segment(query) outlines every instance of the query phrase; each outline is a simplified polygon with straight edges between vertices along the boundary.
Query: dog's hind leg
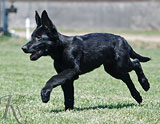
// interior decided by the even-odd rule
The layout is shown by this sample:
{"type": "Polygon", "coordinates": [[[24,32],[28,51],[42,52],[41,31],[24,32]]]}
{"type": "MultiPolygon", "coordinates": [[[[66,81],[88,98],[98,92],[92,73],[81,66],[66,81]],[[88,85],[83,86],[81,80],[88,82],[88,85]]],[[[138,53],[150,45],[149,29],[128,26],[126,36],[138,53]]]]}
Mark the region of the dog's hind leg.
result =
{"type": "Polygon", "coordinates": [[[140,104],[142,101],[142,96],[141,98],[140,94],[136,89],[130,77],[129,73],[121,73],[116,70],[115,66],[112,65],[114,64],[110,64],[108,65],[104,65],[104,67],[105,71],[111,75],[111,76],[115,78],[120,79],[126,84],[129,89],[130,92],[133,98],[140,104]]]}
{"type": "Polygon", "coordinates": [[[134,67],[134,69],[138,77],[138,81],[139,81],[142,87],[145,91],[148,91],[150,87],[150,85],[146,77],[143,72],[141,65],[138,59],[134,59],[132,62],[134,67]]]}
{"type": "Polygon", "coordinates": [[[135,71],[138,77],[138,80],[142,87],[145,91],[148,91],[150,87],[150,85],[148,81],[148,80],[144,74],[140,63],[138,59],[134,59],[132,62],[130,59],[121,59],[123,60],[122,62],[120,61],[116,62],[118,63],[117,66],[117,70],[122,72],[123,73],[129,72],[133,70],[135,71]]]}
{"type": "Polygon", "coordinates": [[[115,64],[116,70],[122,73],[127,73],[133,70],[135,71],[138,77],[138,81],[139,81],[142,87],[145,91],[148,91],[150,87],[150,86],[146,77],[143,72],[141,65],[138,59],[134,59],[132,62],[127,54],[124,54],[120,56],[118,59],[118,56],[116,60],[115,58],[115,64]]]}
{"type": "Polygon", "coordinates": [[[142,96],[141,98],[140,94],[136,89],[130,77],[129,73],[125,73],[127,74],[122,74],[120,78],[121,78],[122,81],[126,84],[129,89],[132,96],[139,104],[142,102],[142,96]]]}
{"type": "Polygon", "coordinates": [[[69,82],[62,85],[61,86],[64,94],[64,98],[65,110],[69,110],[73,109],[74,105],[74,88],[73,81],[69,81],[69,82]]]}

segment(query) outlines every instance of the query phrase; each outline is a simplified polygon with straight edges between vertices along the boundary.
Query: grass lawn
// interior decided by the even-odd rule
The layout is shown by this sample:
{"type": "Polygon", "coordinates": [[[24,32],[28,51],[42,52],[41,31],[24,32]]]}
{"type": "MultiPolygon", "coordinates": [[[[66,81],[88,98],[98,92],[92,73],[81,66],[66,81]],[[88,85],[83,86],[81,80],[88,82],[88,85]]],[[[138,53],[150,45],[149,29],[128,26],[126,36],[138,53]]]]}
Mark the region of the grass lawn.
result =
{"type": "MultiPolygon", "coordinates": [[[[53,62],[50,57],[41,57],[38,61],[32,62],[29,59],[29,55],[24,54],[21,50],[21,46],[27,41],[23,39],[19,39],[3,37],[0,37],[0,97],[6,95],[12,95],[12,99],[11,103],[16,110],[17,115],[20,121],[24,123],[24,119],[26,118],[29,124],[122,124],[126,123],[133,124],[160,124],[160,56],[160,47],[155,48],[149,47],[145,48],[144,46],[152,45],[154,43],[149,43],[143,46],[143,44],[137,46],[136,43],[132,43],[132,45],[136,51],[142,55],[151,57],[152,61],[142,64],[145,73],[149,80],[151,87],[149,91],[145,92],[141,87],[137,80],[137,77],[134,72],[131,72],[131,77],[137,89],[141,94],[143,101],[141,105],[138,105],[134,99],[131,96],[128,89],[125,84],[121,81],[113,78],[109,75],[104,72],[103,67],[101,67],[87,74],[83,75],[74,83],[75,87],[75,109],[71,111],[64,111],[63,94],[60,86],[55,88],[52,92],[50,101],[46,104],[42,103],[40,95],[41,88],[45,85],[45,83],[50,77],[56,73],[53,67],[53,62]],[[19,106],[22,114],[21,118],[15,106],[19,106]]],[[[17,123],[10,108],[6,119],[1,119],[4,113],[5,107],[7,102],[7,98],[3,98],[1,102],[0,107],[0,124],[17,124],[17,123]]]]}
{"type": "MultiPolygon", "coordinates": [[[[60,32],[65,33],[79,33],[77,34],[81,33],[84,34],[82,33],[95,32],[102,32],[107,33],[105,32],[116,34],[127,34],[136,35],[140,35],[155,36],[159,36],[160,32],[160,31],[154,31],[138,30],[119,30],[115,29],[117,30],[105,29],[72,29],[57,27],[60,32]]],[[[23,28],[12,28],[12,30],[15,30],[17,32],[25,32],[25,29],[23,28]]],[[[36,28],[31,28],[31,33],[34,29],[36,28]]]]}

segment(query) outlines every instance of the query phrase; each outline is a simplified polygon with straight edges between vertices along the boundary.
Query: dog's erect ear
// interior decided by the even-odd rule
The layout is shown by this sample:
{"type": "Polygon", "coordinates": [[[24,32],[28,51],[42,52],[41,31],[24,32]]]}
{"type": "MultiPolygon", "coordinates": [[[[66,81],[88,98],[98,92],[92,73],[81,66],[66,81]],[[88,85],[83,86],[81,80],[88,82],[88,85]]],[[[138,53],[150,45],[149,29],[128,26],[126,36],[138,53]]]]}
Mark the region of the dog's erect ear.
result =
{"type": "Polygon", "coordinates": [[[41,24],[41,20],[39,15],[37,11],[35,11],[35,18],[37,26],[38,28],[41,24]]]}
{"type": "Polygon", "coordinates": [[[45,9],[42,13],[41,18],[41,22],[43,27],[45,27],[48,31],[52,31],[57,32],[55,25],[54,25],[48,16],[47,12],[46,11],[45,9]]]}

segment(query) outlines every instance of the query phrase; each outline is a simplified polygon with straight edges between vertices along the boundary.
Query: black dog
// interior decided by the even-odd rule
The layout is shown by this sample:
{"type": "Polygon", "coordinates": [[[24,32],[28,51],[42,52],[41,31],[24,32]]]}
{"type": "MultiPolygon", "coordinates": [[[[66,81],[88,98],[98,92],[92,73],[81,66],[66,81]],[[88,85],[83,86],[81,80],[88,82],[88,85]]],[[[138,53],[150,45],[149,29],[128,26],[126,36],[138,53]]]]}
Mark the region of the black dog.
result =
{"type": "Polygon", "coordinates": [[[69,109],[73,109],[74,103],[74,88],[73,84],[74,80],[78,79],[79,75],[84,74],[93,70],[99,67],[103,64],[104,70],[108,73],[113,77],[122,80],[126,84],[129,89],[132,96],[139,104],[142,102],[142,98],[139,93],[136,89],[132,81],[128,72],[134,70],[138,76],[138,80],[141,85],[145,91],[148,91],[150,87],[148,81],[143,72],[140,62],[146,62],[150,60],[150,58],[142,56],[136,53],[126,41],[125,39],[119,36],[113,34],[103,33],[94,33],[88,34],[81,36],[67,36],[60,34],[57,30],[55,26],[49,18],[46,11],[43,11],[41,19],[37,12],[35,16],[37,27],[32,34],[31,40],[25,45],[22,48],[25,53],[31,53],[30,59],[34,61],[38,59],[42,56],[46,56],[49,55],[54,61],[54,66],[58,74],[52,77],[49,80],[41,91],[42,102],[46,103],[49,101],[51,90],[60,84],[64,92],[65,104],[65,110],[69,109]],[[134,59],[132,62],[130,58],[134,59]]]}

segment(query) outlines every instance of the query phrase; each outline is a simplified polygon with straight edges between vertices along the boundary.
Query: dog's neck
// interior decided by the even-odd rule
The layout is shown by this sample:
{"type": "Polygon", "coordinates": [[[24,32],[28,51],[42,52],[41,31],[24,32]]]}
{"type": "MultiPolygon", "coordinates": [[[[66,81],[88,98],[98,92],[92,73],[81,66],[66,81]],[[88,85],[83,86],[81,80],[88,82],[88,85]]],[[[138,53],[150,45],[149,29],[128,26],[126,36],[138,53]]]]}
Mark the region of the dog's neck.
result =
{"type": "Polygon", "coordinates": [[[67,36],[60,33],[58,33],[59,39],[59,40],[62,46],[63,44],[64,48],[65,46],[70,44],[70,40],[71,42],[73,40],[73,36],[67,36]]]}
{"type": "Polygon", "coordinates": [[[62,57],[63,52],[66,47],[70,44],[70,40],[71,42],[73,38],[71,37],[73,36],[67,36],[60,33],[58,33],[58,38],[56,40],[56,44],[54,44],[52,49],[50,53],[52,53],[50,55],[52,59],[57,60],[63,59],[59,57],[62,57]]]}

